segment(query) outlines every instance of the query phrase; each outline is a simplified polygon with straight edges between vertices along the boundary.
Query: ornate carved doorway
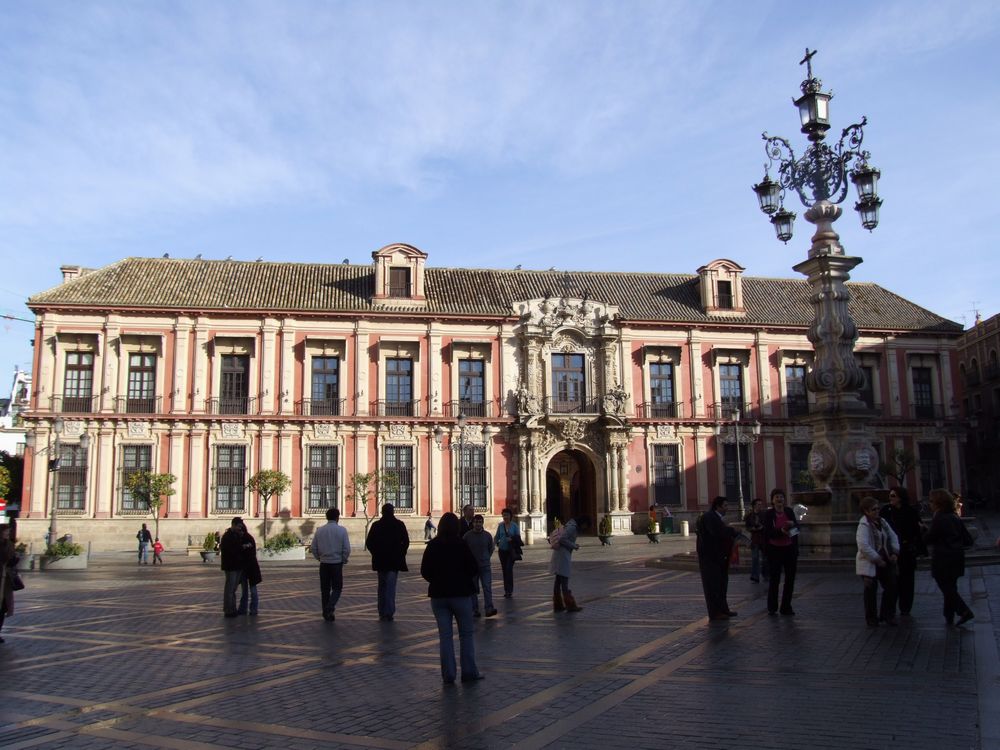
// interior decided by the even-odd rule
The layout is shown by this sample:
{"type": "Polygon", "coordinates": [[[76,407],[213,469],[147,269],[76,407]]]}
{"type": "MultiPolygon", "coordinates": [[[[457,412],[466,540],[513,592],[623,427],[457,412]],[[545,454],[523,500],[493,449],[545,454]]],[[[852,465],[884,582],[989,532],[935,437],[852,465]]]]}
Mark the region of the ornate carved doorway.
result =
{"type": "Polygon", "coordinates": [[[597,510],[596,495],[596,480],[594,466],[585,454],[577,450],[563,450],[552,457],[546,470],[546,497],[545,501],[546,527],[549,532],[553,529],[556,517],[563,522],[570,518],[575,518],[580,526],[593,534],[597,510]]]}

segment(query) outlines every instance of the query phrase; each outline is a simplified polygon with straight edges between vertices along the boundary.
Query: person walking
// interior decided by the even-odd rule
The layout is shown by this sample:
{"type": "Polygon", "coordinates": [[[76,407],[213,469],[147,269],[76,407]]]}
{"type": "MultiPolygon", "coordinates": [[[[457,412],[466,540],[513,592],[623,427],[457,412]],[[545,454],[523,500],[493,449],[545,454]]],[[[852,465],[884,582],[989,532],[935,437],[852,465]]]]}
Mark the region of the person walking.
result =
{"type": "Polygon", "coordinates": [[[237,610],[237,614],[254,616],[258,615],[258,585],[262,580],[261,572],[257,558],[257,550],[255,540],[243,523],[242,556],[243,575],[241,579],[241,597],[237,610]]]}
{"type": "Polygon", "coordinates": [[[583,609],[577,603],[569,587],[569,580],[571,573],[572,553],[580,547],[576,542],[578,535],[578,522],[574,519],[569,519],[561,529],[554,532],[555,541],[551,543],[553,547],[548,571],[555,576],[553,590],[553,611],[559,612],[564,610],[570,612],[578,612],[583,609]]]}
{"type": "Polygon", "coordinates": [[[763,501],[757,497],[752,503],[751,508],[744,518],[744,527],[750,536],[751,544],[751,563],[750,580],[754,583],[760,583],[761,565],[764,555],[764,520],[763,501]]]}
{"type": "Polygon", "coordinates": [[[923,533],[918,509],[911,504],[906,489],[900,486],[891,489],[889,493],[889,504],[881,508],[880,517],[887,521],[899,539],[899,555],[897,565],[898,602],[900,614],[904,616],[910,615],[914,599],[915,585],[915,577],[918,556],[926,554],[926,548],[922,540],[923,533]]]}
{"type": "Polygon", "coordinates": [[[770,616],[779,613],[786,616],[794,616],[796,611],[791,607],[797,570],[799,523],[793,510],[785,505],[785,493],[783,489],[774,488],[770,494],[771,506],[764,514],[764,537],[769,575],[767,605],[770,616]],[[782,576],[784,576],[784,584],[781,594],[780,609],[778,597],[782,576]]]}
{"type": "Polygon", "coordinates": [[[380,621],[392,621],[396,608],[395,604],[398,575],[399,571],[407,571],[406,554],[409,544],[409,535],[404,523],[394,516],[394,506],[389,502],[382,506],[380,520],[373,523],[365,543],[372,557],[372,569],[378,573],[378,612],[380,621]]]}
{"type": "Polygon", "coordinates": [[[518,525],[513,519],[512,511],[506,507],[502,512],[502,522],[498,525],[494,539],[496,544],[501,565],[505,598],[511,598],[513,591],[513,568],[516,561],[521,559],[523,546],[518,525]]]}
{"type": "Polygon", "coordinates": [[[889,523],[879,517],[878,503],[874,497],[869,496],[861,499],[860,508],[863,514],[859,522],[856,534],[857,553],[856,558],[856,573],[861,576],[864,584],[864,605],[866,621],[869,627],[877,627],[882,621],[891,626],[897,626],[895,617],[897,590],[896,585],[896,566],[899,550],[899,539],[889,523]],[[877,609],[877,588],[882,585],[881,607],[877,609]]]}
{"type": "Polygon", "coordinates": [[[152,544],[153,540],[151,533],[148,529],[146,523],[142,523],[141,528],[136,535],[138,542],[138,564],[148,564],[148,547],[152,544]]]}
{"type": "Polygon", "coordinates": [[[223,607],[225,618],[237,618],[236,590],[240,585],[244,574],[243,557],[243,533],[244,525],[241,517],[234,517],[231,522],[231,527],[221,536],[220,545],[221,568],[225,573],[225,579],[223,599],[223,607]]]}
{"type": "Polygon", "coordinates": [[[446,686],[456,681],[456,667],[453,637],[453,619],[457,624],[459,633],[461,682],[474,682],[484,678],[476,663],[472,609],[473,577],[477,574],[478,565],[469,547],[460,537],[460,523],[458,517],[449,512],[444,514],[439,521],[437,536],[428,542],[421,561],[421,576],[429,582],[428,591],[439,634],[439,656],[442,679],[446,686]]]}
{"type": "Polygon", "coordinates": [[[460,519],[460,536],[462,537],[472,529],[474,521],[475,510],[471,504],[466,504],[462,510],[462,515],[460,519]]]}
{"type": "Polygon", "coordinates": [[[965,561],[965,548],[972,546],[973,540],[957,512],[954,496],[945,489],[935,489],[930,492],[931,507],[934,513],[930,528],[924,538],[925,543],[932,546],[931,563],[931,574],[943,595],[943,611],[946,622],[949,626],[955,624],[955,615],[959,617],[957,625],[962,625],[974,618],[974,614],[959,594],[957,588],[958,579],[964,575],[965,561]]]}
{"type": "Polygon", "coordinates": [[[316,531],[311,546],[312,555],[320,562],[319,574],[321,591],[321,606],[323,619],[330,622],[335,621],[335,610],[343,589],[343,567],[348,561],[351,551],[348,531],[339,524],[340,510],[334,506],[326,510],[327,523],[316,531]]]}
{"type": "Polygon", "coordinates": [[[424,526],[424,541],[426,543],[432,539],[436,530],[436,526],[433,524],[431,511],[428,511],[424,526]]]}
{"type": "MultiPolygon", "coordinates": [[[[2,630],[6,617],[14,615],[14,585],[16,573],[16,552],[14,544],[10,537],[10,526],[3,523],[0,527],[0,632],[2,630]]],[[[0,644],[5,643],[4,639],[0,635],[0,644]]]]}
{"type": "Polygon", "coordinates": [[[158,563],[162,565],[163,564],[162,555],[164,548],[158,537],[154,540],[153,547],[153,564],[155,565],[158,563]]]}
{"type": "Polygon", "coordinates": [[[696,524],[696,548],[704,594],[709,620],[714,621],[726,620],[739,614],[729,608],[727,598],[730,555],[739,532],[728,524],[724,518],[728,508],[727,498],[718,495],[712,502],[710,508],[703,513],[696,524]]]}
{"type": "Polygon", "coordinates": [[[492,573],[491,560],[495,546],[494,537],[484,530],[484,518],[480,513],[474,516],[473,529],[464,535],[463,539],[469,547],[477,561],[478,569],[476,580],[476,590],[472,596],[474,617],[480,617],[480,611],[478,601],[478,589],[482,587],[484,610],[486,617],[492,617],[497,614],[492,597],[492,573]]]}

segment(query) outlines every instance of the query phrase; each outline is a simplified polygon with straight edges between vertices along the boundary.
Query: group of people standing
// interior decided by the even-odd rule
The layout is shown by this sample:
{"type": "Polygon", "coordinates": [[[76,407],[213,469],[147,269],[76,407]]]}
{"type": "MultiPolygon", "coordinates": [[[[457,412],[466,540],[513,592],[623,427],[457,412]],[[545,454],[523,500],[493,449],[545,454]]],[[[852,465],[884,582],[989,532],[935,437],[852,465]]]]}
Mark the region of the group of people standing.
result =
{"type": "Polygon", "coordinates": [[[243,615],[257,616],[259,603],[257,586],[263,581],[257,557],[255,540],[240,517],[234,517],[229,528],[222,536],[220,542],[221,567],[225,574],[223,609],[225,617],[232,618],[243,615]],[[238,604],[236,598],[236,589],[241,588],[241,596],[238,604]]]}

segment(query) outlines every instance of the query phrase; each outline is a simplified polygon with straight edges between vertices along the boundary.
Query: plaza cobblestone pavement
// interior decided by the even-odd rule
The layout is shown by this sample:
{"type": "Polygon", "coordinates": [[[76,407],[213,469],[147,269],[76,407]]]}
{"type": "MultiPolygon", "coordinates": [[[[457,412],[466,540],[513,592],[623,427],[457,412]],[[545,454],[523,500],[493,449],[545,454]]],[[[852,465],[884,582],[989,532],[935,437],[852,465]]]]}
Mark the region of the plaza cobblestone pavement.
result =
{"type": "Polygon", "coordinates": [[[316,563],[264,563],[260,616],[227,620],[221,616],[222,573],[197,559],[167,554],[165,566],[136,566],[126,554],[96,556],[87,572],[29,573],[0,647],[0,748],[281,748],[285,750],[316,748],[817,748],[981,750],[1000,749],[998,659],[1000,566],[972,567],[960,585],[978,615],[973,628],[947,629],[940,614],[940,596],[926,571],[919,572],[915,616],[895,628],[865,628],[858,579],[847,568],[804,571],[797,582],[796,618],[767,616],[764,584],[753,585],[742,572],[731,579],[730,602],[740,616],[725,624],[707,624],[698,573],[647,566],[647,559],[689,547],[692,540],[675,537],[658,546],[625,542],[601,549],[591,538],[576,556],[571,584],[585,610],[576,614],[552,613],[546,548],[532,547],[518,567],[514,599],[497,598],[499,617],[476,621],[477,655],[484,682],[443,687],[438,667],[436,630],[419,569],[420,543],[411,548],[409,573],[401,576],[395,622],[379,622],[375,609],[375,578],[365,553],[356,553],[345,570],[345,591],[332,624],[321,620],[316,563]]]}

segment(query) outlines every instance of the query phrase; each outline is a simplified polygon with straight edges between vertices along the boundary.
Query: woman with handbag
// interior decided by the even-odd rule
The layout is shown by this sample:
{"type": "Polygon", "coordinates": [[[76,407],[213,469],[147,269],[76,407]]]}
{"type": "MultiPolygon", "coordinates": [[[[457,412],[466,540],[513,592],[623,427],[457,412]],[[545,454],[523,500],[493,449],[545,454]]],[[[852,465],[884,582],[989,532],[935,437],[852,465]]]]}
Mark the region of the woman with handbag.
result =
{"type": "Polygon", "coordinates": [[[502,521],[498,527],[495,536],[495,540],[502,569],[504,590],[504,598],[511,598],[513,591],[513,568],[515,561],[522,559],[522,541],[517,523],[513,521],[512,512],[508,507],[502,511],[502,521]]]}
{"type": "MultiPolygon", "coordinates": [[[[2,629],[6,616],[14,614],[14,596],[16,573],[16,557],[14,545],[10,538],[10,527],[4,523],[0,528],[0,565],[2,565],[2,573],[0,573],[0,631],[2,629]]],[[[0,643],[5,642],[0,636],[0,643]]]]}
{"type": "Polygon", "coordinates": [[[896,566],[900,549],[898,537],[888,522],[880,518],[877,500],[871,496],[861,499],[860,506],[863,515],[859,522],[856,534],[857,553],[856,558],[856,573],[862,578],[864,585],[864,604],[866,620],[869,627],[878,627],[880,620],[890,626],[897,626],[895,616],[897,592],[897,577],[896,566]],[[880,584],[883,590],[881,606],[877,611],[877,589],[880,584]]]}
{"type": "Polygon", "coordinates": [[[957,588],[957,580],[964,575],[965,548],[972,546],[973,540],[957,512],[956,502],[951,493],[944,489],[935,489],[930,492],[930,501],[934,516],[929,530],[924,538],[925,544],[932,545],[931,566],[932,576],[943,594],[944,616],[948,626],[954,624],[955,615],[960,616],[956,625],[962,625],[974,618],[974,614],[959,594],[957,588]]]}
{"type": "Polygon", "coordinates": [[[780,610],[781,615],[794,616],[795,612],[791,606],[797,569],[799,523],[793,511],[785,505],[785,493],[783,489],[776,488],[771,491],[770,498],[772,507],[765,512],[764,519],[764,536],[769,574],[767,605],[769,615],[776,615],[780,610]],[[785,578],[779,610],[778,593],[783,573],[785,578]]]}

